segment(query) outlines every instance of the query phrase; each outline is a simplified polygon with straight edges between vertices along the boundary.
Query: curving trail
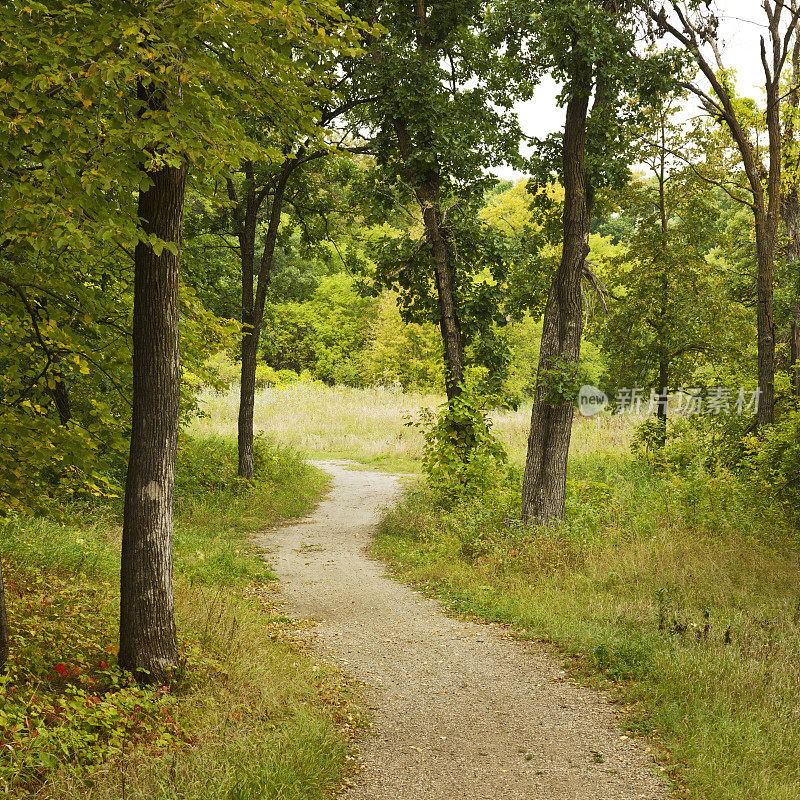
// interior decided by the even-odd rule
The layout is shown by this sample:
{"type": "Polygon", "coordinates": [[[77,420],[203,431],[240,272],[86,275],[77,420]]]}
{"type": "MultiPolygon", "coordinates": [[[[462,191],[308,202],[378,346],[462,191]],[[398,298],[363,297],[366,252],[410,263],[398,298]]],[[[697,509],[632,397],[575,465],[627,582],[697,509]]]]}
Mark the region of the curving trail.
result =
{"type": "Polygon", "coordinates": [[[283,605],[290,615],[314,620],[317,648],[367,685],[367,698],[374,715],[374,728],[361,744],[364,765],[356,783],[344,796],[352,800],[666,800],[670,794],[648,755],[617,726],[618,714],[601,694],[566,682],[561,666],[541,646],[515,642],[502,628],[454,619],[444,614],[439,605],[386,576],[384,567],[365,554],[382,509],[400,497],[398,478],[384,473],[349,470],[347,461],[312,462],[333,475],[333,488],[312,515],[297,524],[285,526],[257,539],[281,579],[283,605]]]}

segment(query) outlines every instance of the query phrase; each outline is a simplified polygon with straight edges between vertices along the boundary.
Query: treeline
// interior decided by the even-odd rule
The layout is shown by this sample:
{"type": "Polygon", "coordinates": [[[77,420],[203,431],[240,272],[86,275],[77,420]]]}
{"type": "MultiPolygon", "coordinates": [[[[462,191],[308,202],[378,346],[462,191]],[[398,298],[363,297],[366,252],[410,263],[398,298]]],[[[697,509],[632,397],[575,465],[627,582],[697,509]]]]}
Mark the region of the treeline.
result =
{"type": "Polygon", "coordinates": [[[99,7],[84,1],[8,2],[0,14],[0,97],[0,288],[0,496],[4,509],[34,510],[54,495],[124,495],[119,663],[147,680],[166,680],[178,662],[172,595],[171,550],[175,455],[181,420],[194,411],[198,387],[216,380],[209,357],[234,348],[239,369],[238,472],[245,481],[255,474],[253,410],[260,363],[351,383],[390,379],[409,385],[441,381],[449,401],[429,440],[455,449],[456,480],[499,456],[484,426],[486,398],[512,403],[529,391],[534,401],[522,498],[522,520],[548,524],[564,517],[566,469],[576,391],[589,378],[609,389],[634,380],[663,399],[656,444],[666,436],[666,395],[689,379],[754,385],[761,399],[744,431],[763,436],[800,390],[799,217],[796,130],[800,60],[796,11],[767,0],[763,55],[765,107],[738,97],[730,74],[714,60],[718,22],[711,9],[610,0],[341,3],[132,1],[99,7]],[[565,128],[520,156],[522,134],[512,106],[529,98],[545,72],[560,82],[565,128]],[[526,170],[531,180],[498,196],[491,171],[502,164],[526,170]],[[692,128],[674,126],[670,113],[695,96],[709,116],[692,128]],[[649,163],[653,177],[631,180],[631,163],[649,163]],[[542,321],[536,349],[525,341],[542,321]],[[535,379],[524,375],[531,358],[537,362],[535,379]]]}

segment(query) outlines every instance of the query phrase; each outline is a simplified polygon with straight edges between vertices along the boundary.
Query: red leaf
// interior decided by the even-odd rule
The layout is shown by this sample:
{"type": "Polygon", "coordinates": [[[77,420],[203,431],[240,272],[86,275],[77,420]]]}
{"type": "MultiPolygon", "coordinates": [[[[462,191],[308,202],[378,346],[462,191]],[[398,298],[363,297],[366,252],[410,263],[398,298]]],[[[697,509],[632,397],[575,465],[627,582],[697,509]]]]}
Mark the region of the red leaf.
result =
{"type": "Polygon", "coordinates": [[[63,677],[69,676],[69,670],[62,664],[60,663],[55,666],[55,670],[63,677]]]}

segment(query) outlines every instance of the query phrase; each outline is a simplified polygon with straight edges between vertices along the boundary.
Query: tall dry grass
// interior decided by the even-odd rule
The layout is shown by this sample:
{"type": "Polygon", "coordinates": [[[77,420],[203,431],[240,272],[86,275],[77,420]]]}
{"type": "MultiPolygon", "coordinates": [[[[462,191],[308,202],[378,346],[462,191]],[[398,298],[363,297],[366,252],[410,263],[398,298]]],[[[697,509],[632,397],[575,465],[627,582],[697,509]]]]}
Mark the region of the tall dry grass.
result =
{"type": "MultiPolygon", "coordinates": [[[[421,454],[422,439],[418,431],[404,424],[416,416],[422,407],[435,407],[442,400],[437,394],[407,393],[388,387],[361,389],[340,386],[329,387],[318,382],[299,381],[293,383],[260,390],[256,396],[254,414],[255,429],[284,444],[290,445],[308,457],[334,457],[351,458],[370,464],[413,469],[421,454]]],[[[190,431],[201,435],[215,434],[235,437],[238,411],[238,387],[233,387],[226,393],[205,392],[201,399],[201,407],[207,415],[197,420],[190,431]]]]}
{"type": "MultiPolygon", "coordinates": [[[[330,387],[318,382],[300,381],[264,389],[257,392],[254,413],[254,429],[298,450],[308,457],[327,457],[348,458],[381,467],[418,471],[423,441],[420,431],[405,423],[417,418],[422,408],[436,408],[445,401],[442,395],[431,392],[406,392],[390,387],[355,388],[340,386],[330,387]]],[[[585,418],[575,415],[571,453],[578,456],[600,451],[628,453],[634,420],[629,416],[585,418]]],[[[238,410],[238,387],[234,386],[227,393],[205,392],[200,399],[204,415],[192,425],[191,433],[202,436],[211,435],[235,436],[238,410]]],[[[517,463],[524,462],[530,423],[531,406],[529,402],[515,411],[493,411],[491,417],[495,432],[507,447],[510,457],[517,463]]]]}

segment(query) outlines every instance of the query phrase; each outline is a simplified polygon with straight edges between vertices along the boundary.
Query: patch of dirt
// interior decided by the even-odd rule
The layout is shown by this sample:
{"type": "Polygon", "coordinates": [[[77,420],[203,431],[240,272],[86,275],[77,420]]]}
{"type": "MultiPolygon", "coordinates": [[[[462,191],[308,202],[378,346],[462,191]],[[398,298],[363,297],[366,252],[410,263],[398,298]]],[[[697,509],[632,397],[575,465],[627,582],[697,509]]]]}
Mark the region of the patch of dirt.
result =
{"type": "Polygon", "coordinates": [[[313,514],[296,524],[280,528],[257,539],[280,578],[282,605],[288,615],[313,620],[316,648],[364,683],[375,726],[360,744],[363,760],[360,773],[345,795],[348,800],[623,800],[665,800],[670,796],[654,762],[618,725],[618,713],[603,694],[570,683],[557,660],[543,646],[515,641],[499,626],[478,624],[446,616],[441,606],[388,577],[384,566],[366,555],[382,510],[400,497],[398,476],[350,469],[347,461],[312,462],[334,476],[332,489],[313,514]]]}

